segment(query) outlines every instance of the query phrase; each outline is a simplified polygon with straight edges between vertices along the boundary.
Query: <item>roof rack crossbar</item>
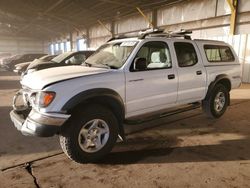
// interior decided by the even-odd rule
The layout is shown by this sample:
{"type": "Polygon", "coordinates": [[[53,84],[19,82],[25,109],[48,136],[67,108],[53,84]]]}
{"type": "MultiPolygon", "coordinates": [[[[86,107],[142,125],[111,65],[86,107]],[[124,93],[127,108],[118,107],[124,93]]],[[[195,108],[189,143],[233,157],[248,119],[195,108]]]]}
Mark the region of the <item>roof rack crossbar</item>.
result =
{"type": "Polygon", "coordinates": [[[121,39],[125,38],[138,37],[140,39],[145,39],[147,37],[165,37],[170,38],[179,37],[183,37],[185,39],[191,40],[191,36],[192,32],[191,30],[187,30],[181,29],[180,31],[172,32],[164,32],[164,29],[148,29],[150,30],[146,30],[139,32],[139,36],[137,35],[133,36],[131,35],[127,36],[123,35],[119,35],[108,40],[108,42],[109,42],[116,39],[121,39]]]}
{"type": "Polygon", "coordinates": [[[183,30],[182,28],[182,30],[175,32],[164,32],[164,30],[157,30],[150,32],[146,32],[142,35],[138,37],[141,39],[143,39],[147,37],[148,36],[165,37],[169,38],[178,37],[184,37],[184,39],[188,39],[191,40],[191,38],[190,34],[192,34],[192,31],[190,30],[183,30]]]}

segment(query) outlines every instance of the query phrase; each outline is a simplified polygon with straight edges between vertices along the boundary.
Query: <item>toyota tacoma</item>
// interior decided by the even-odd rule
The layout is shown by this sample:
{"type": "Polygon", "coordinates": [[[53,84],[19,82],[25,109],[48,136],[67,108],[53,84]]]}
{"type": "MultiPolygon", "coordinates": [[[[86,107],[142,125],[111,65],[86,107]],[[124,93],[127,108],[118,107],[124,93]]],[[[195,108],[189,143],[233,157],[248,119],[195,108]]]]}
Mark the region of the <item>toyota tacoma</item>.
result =
{"type": "Polygon", "coordinates": [[[124,139],[124,123],[140,123],[147,120],[156,119],[180,109],[199,104],[209,117],[218,118],[223,115],[230,103],[230,91],[241,86],[241,67],[236,54],[230,45],[220,41],[204,40],[192,40],[188,32],[168,33],[152,31],[143,33],[136,37],[117,37],[110,40],[99,48],[94,54],[87,59],[83,65],[60,67],[42,70],[25,75],[21,81],[22,88],[14,97],[13,110],[9,113],[16,128],[26,135],[34,135],[44,137],[58,135],[62,149],[69,158],[79,163],[88,162],[94,162],[102,158],[111,151],[118,138],[124,139]]]}

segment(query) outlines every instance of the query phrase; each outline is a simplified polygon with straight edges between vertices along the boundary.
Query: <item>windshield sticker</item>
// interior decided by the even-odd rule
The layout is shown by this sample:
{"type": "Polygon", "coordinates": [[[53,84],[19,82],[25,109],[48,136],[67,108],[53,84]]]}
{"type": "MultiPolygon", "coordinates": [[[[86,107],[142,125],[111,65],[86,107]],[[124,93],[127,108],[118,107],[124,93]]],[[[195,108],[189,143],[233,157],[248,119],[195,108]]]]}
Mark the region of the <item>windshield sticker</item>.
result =
{"type": "Polygon", "coordinates": [[[120,46],[126,47],[130,47],[135,45],[136,43],[136,41],[125,41],[127,42],[122,42],[120,46]]]}

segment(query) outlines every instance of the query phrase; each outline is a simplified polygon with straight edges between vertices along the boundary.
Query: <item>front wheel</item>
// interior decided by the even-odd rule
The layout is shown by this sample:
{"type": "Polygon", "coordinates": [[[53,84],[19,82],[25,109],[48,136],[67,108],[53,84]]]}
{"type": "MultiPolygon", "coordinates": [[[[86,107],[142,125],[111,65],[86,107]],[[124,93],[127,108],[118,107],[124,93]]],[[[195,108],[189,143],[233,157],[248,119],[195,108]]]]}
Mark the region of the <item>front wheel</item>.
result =
{"type": "Polygon", "coordinates": [[[229,96],[229,92],[227,88],[223,85],[221,84],[217,84],[213,89],[211,94],[208,99],[207,99],[202,102],[202,106],[204,111],[208,116],[208,117],[217,118],[221,117],[225,112],[229,104],[230,97],[229,96]]]}
{"type": "Polygon", "coordinates": [[[83,111],[79,111],[72,116],[69,121],[67,127],[60,136],[60,143],[63,150],[68,157],[73,160],[80,163],[89,162],[95,162],[103,157],[111,151],[113,147],[116,142],[118,135],[118,122],[116,118],[112,112],[108,109],[102,106],[98,105],[91,105],[93,106],[86,107],[83,111]]]}

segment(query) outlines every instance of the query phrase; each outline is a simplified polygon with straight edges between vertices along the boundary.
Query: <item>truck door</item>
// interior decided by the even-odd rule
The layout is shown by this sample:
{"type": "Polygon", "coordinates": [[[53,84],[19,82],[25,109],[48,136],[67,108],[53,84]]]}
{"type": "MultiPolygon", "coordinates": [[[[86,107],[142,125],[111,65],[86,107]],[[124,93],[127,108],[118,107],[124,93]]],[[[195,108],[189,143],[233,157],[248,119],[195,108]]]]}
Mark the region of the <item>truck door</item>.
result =
{"type": "Polygon", "coordinates": [[[162,108],[165,108],[171,104],[175,104],[177,99],[177,82],[176,71],[173,67],[169,47],[167,43],[163,41],[148,41],[141,45],[141,46],[137,53],[133,59],[130,66],[130,70],[126,74],[126,102],[127,110],[128,114],[133,115],[140,114],[144,112],[146,113],[152,111],[158,110],[162,108]],[[140,70],[136,68],[135,63],[137,58],[142,58],[146,63],[145,68],[140,70]]]}
{"type": "Polygon", "coordinates": [[[199,53],[199,51],[196,45],[193,41],[187,41],[183,42],[181,41],[177,41],[172,45],[174,45],[175,53],[176,54],[178,78],[178,95],[177,100],[179,104],[194,102],[198,101],[204,98],[205,97],[206,85],[206,71],[203,64],[202,59],[199,53]]]}

